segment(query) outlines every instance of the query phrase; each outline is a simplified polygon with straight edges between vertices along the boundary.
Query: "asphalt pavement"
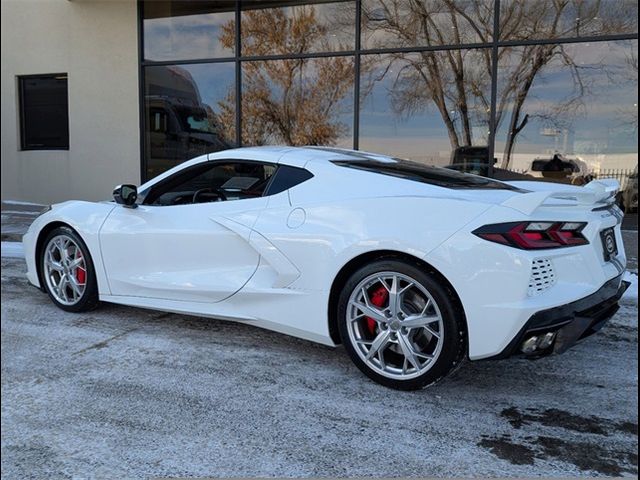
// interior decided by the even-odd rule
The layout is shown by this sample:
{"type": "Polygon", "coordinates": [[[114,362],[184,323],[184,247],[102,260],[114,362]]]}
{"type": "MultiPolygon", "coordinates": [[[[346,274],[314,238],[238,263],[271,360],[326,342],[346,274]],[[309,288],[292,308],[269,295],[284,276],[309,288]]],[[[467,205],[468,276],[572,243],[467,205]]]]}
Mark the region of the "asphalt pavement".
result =
{"type": "Polygon", "coordinates": [[[637,475],[638,387],[637,301],[627,303],[604,330],[561,356],[532,361],[518,360],[467,362],[454,375],[429,389],[410,393],[387,389],[369,381],[353,366],[342,348],[331,349],[245,325],[109,305],[87,314],[70,314],[55,308],[46,295],[27,285],[21,259],[2,259],[2,478],[144,478],[162,476],[264,477],[333,476],[594,476],[637,475]]]}

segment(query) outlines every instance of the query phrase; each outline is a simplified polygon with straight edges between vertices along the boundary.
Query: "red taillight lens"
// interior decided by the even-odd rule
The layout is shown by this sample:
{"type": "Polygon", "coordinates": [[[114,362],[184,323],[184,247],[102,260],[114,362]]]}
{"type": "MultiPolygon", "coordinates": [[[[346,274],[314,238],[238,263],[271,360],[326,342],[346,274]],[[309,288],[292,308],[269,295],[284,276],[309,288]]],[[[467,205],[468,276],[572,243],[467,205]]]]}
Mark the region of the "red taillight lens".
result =
{"type": "Polygon", "coordinates": [[[582,233],[586,223],[578,222],[512,222],[507,223],[488,225],[477,229],[473,233],[483,239],[527,250],[557,248],[584,245],[589,243],[582,233]]]}

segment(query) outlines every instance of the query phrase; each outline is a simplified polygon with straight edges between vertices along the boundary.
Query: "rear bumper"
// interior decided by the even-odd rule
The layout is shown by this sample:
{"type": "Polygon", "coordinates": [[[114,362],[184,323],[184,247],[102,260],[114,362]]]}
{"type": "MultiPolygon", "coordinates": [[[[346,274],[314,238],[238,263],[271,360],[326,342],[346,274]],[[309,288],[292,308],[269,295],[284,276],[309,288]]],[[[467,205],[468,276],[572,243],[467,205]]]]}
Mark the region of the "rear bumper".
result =
{"type": "Polygon", "coordinates": [[[516,355],[520,355],[530,358],[539,358],[546,355],[563,353],[579,341],[599,331],[610,318],[616,313],[619,308],[618,302],[629,286],[629,282],[623,281],[622,274],[605,283],[598,291],[586,297],[568,304],[540,311],[532,316],[508,345],[497,355],[487,359],[501,359],[516,355]],[[527,354],[520,351],[524,342],[534,336],[540,338],[546,334],[555,334],[550,345],[543,348],[539,348],[527,354]]]}

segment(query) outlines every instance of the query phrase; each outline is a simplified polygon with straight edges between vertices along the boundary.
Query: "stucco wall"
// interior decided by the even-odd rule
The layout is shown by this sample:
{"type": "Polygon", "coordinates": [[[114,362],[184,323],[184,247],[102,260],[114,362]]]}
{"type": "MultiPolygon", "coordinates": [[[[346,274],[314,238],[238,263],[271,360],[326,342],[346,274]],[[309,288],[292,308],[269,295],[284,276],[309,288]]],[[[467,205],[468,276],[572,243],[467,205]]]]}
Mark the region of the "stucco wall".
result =
{"type": "Polygon", "coordinates": [[[31,0],[1,0],[1,148],[2,198],[45,203],[51,203],[69,199],[96,200],[110,198],[112,187],[119,183],[139,183],[140,177],[138,86],[137,17],[135,1],[31,0]],[[55,73],[68,72],[70,147],[68,151],[20,151],[17,88],[17,75],[55,73]]]}

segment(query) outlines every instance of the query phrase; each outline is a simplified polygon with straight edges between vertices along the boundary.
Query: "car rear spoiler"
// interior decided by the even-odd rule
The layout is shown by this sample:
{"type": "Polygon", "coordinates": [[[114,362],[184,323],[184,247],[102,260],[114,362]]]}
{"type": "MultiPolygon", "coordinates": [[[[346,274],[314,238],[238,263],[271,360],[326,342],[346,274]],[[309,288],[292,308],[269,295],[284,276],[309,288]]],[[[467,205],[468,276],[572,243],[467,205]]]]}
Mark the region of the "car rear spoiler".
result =
{"type": "Polygon", "coordinates": [[[593,181],[582,187],[545,182],[525,181],[505,182],[529,192],[512,196],[500,205],[514,209],[529,215],[542,206],[575,206],[579,205],[590,206],[605,206],[614,203],[616,195],[620,189],[620,183],[614,179],[601,179],[593,181]],[[560,200],[554,204],[552,200],[560,200]]]}

